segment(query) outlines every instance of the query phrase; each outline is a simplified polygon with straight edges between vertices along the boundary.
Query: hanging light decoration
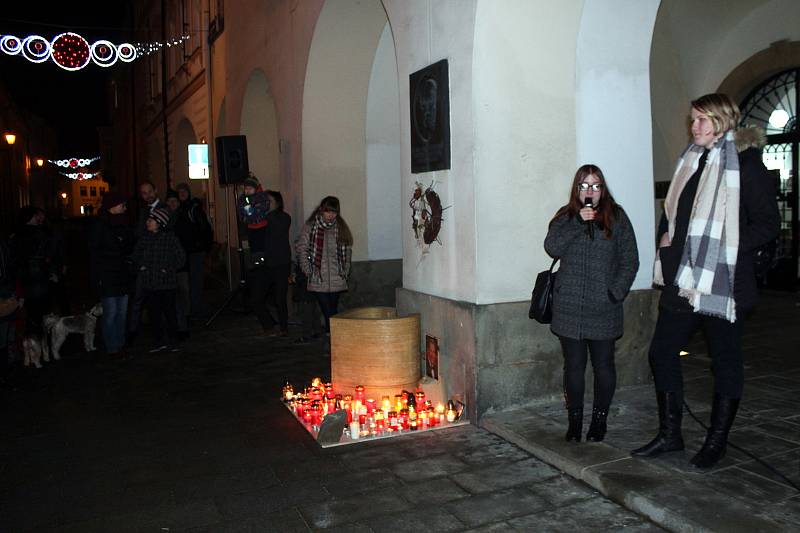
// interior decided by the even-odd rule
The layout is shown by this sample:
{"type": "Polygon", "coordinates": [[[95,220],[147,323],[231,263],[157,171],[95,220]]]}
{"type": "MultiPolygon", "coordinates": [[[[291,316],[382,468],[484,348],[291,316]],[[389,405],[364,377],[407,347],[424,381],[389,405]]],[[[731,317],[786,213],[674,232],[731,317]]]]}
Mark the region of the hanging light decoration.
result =
{"type": "Polygon", "coordinates": [[[87,166],[100,159],[99,155],[98,157],[86,158],[74,158],[55,160],[48,160],[49,163],[62,167],[66,168],[75,169],[87,166]]]}
{"type": "Polygon", "coordinates": [[[127,43],[115,44],[107,40],[99,40],[91,44],[78,33],[66,32],[56,36],[50,41],[39,35],[32,35],[22,38],[12,35],[0,35],[0,52],[9,55],[20,55],[32,62],[39,64],[51,58],[59,67],[69,71],[81,70],[91,62],[102,67],[110,67],[118,61],[131,62],[139,57],[160,51],[164,47],[178,46],[191,37],[186,35],[163,42],[139,43],[135,44],[127,43]]]}
{"type": "Polygon", "coordinates": [[[62,175],[74,180],[79,181],[83,180],[87,180],[100,175],[100,172],[77,172],[71,173],[61,172],[62,175]]]}

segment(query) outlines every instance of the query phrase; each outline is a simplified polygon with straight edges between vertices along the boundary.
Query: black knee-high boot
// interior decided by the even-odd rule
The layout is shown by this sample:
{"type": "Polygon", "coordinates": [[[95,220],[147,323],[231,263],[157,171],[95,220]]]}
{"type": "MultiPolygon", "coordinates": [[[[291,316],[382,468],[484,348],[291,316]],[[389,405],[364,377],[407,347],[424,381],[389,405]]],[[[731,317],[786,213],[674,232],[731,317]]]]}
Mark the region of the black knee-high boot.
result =
{"type": "Polygon", "coordinates": [[[657,392],[659,423],[659,431],[655,438],[643,447],[631,451],[631,455],[641,457],[656,457],[667,452],[684,450],[684,444],[681,432],[682,410],[682,393],[674,392],[657,392]]]}
{"type": "Polygon", "coordinates": [[[701,449],[689,462],[699,469],[708,469],[713,467],[725,456],[728,436],[738,410],[740,399],[736,398],[726,398],[715,393],[712,406],[711,421],[705,441],[701,449]]]}

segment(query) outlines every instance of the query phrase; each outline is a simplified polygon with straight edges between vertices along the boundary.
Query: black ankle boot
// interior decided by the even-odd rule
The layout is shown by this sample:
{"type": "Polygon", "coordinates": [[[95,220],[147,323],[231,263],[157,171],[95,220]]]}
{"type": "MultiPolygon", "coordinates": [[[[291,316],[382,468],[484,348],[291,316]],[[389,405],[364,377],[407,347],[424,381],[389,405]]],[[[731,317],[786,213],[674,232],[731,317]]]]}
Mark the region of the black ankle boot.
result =
{"type": "Polygon", "coordinates": [[[715,393],[712,406],[711,423],[705,441],[701,449],[689,462],[699,469],[709,469],[716,465],[725,455],[726,451],[728,434],[737,413],[740,399],[725,398],[715,393]]]}
{"type": "Polygon", "coordinates": [[[631,451],[631,456],[644,457],[656,457],[667,452],[684,450],[684,444],[681,433],[682,407],[682,393],[672,392],[657,392],[659,423],[659,431],[655,438],[643,447],[631,451]]]}
{"type": "Polygon", "coordinates": [[[574,441],[575,442],[580,442],[582,433],[583,409],[568,409],[568,420],[569,424],[565,439],[568,442],[574,441]]]}
{"type": "Polygon", "coordinates": [[[607,423],[608,409],[603,409],[593,408],[591,421],[589,429],[586,435],[586,441],[600,442],[604,440],[605,435],[607,431],[607,423]]]}

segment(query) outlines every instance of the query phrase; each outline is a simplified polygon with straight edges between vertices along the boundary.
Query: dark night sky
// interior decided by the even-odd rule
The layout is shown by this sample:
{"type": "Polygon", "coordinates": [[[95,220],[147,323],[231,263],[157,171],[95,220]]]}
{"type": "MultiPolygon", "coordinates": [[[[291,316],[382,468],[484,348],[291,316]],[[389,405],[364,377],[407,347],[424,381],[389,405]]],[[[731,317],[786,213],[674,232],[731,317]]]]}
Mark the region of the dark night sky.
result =
{"type": "MultiPolygon", "coordinates": [[[[121,62],[109,68],[102,68],[92,63],[79,71],[71,72],[62,69],[50,60],[36,65],[19,56],[9,56],[0,52],[0,78],[17,102],[49,122],[58,131],[61,154],[53,154],[54,157],[66,157],[97,152],[98,146],[96,126],[108,124],[107,111],[106,84],[109,74],[116,68],[126,68],[121,62]]],[[[21,38],[31,34],[38,34],[49,40],[61,33],[69,31],[82,35],[90,44],[101,38],[117,43],[127,39],[131,32],[123,27],[128,1],[108,1],[102,4],[82,1],[53,3],[18,0],[14,2],[5,2],[0,13],[0,33],[14,35],[21,38]]]]}

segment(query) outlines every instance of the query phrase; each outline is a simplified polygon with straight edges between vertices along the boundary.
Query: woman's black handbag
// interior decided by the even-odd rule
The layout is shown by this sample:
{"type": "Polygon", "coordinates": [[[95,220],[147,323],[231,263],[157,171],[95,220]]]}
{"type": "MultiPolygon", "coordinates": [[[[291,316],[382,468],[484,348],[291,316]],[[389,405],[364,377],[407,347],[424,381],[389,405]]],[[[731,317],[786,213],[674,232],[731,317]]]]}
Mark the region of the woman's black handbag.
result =
{"type": "Polygon", "coordinates": [[[552,271],[558,261],[556,257],[552,263],[550,269],[540,272],[537,276],[534,288],[532,292],[531,303],[529,311],[529,318],[537,321],[543,324],[549,324],[552,319],[552,310],[554,286],[557,273],[552,271]]]}

